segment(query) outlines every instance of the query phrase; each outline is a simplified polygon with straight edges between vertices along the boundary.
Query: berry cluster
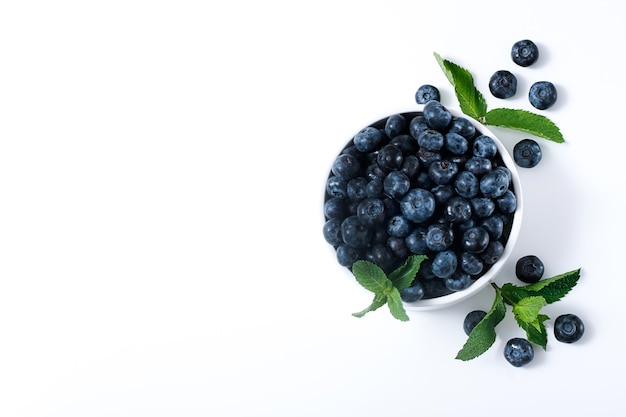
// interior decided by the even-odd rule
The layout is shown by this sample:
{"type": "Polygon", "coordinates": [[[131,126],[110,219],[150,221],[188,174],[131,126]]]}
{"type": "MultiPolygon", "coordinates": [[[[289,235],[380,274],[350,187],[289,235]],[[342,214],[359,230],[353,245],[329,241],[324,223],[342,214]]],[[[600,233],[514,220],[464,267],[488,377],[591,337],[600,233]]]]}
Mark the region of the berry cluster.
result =
{"type": "MultiPolygon", "coordinates": [[[[422,265],[412,286],[401,292],[404,302],[436,297],[467,288],[500,259],[506,245],[517,204],[510,171],[505,165],[493,139],[483,134],[466,118],[453,116],[439,101],[430,99],[423,107],[423,111],[392,115],[359,131],[335,160],[326,184],[324,238],[335,247],[338,262],[349,269],[355,261],[362,259],[373,262],[388,272],[403,264],[411,254],[423,254],[429,257],[422,265]]],[[[430,86],[419,91],[416,101],[438,96],[430,86]]]]}

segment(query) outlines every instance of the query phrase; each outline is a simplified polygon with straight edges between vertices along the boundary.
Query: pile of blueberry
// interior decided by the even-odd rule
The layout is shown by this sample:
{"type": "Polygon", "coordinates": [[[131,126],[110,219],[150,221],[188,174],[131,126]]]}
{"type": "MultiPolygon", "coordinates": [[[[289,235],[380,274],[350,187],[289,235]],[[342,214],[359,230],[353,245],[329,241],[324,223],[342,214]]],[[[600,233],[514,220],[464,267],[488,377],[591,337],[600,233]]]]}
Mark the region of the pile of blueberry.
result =
{"type": "Polygon", "coordinates": [[[364,259],[375,263],[388,273],[403,264],[411,254],[425,254],[428,258],[421,266],[413,285],[401,292],[404,302],[413,302],[423,298],[431,298],[466,289],[500,259],[506,245],[517,206],[517,201],[510,171],[505,165],[493,139],[477,130],[467,118],[453,116],[439,101],[439,91],[426,84],[415,93],[417,102],[424,105],[422,112],[395,114],[364,128],[353,137],[335,160],[326,183],[324,237],[336,250],[338,264],[350,268],[356,260],[364,259]]]}
{"type": "MultiPolygon", "coordinates": [[[[569,313],[558,316],[554,322],[554,335],[557,341],[564,343],[574,343],[581,339],[585,330],[584,324],[580,317],[574,314],[569,313]]],[[[510,364],[516,367],[521,367],[530,363],[534,358],[534,349],[531,343],[527,339],[519,337],[515,337],[508,340],[504,349],[504,357],[510,364]]],[[[537,282],[542,278],[544,271],[544,265],[540,258],[535,255],[529,255],[519,258],[516,263],[515,274],[519,280],[526,283],[533,283],[537,282]]],[[[475,326],[488,314],[482,310],[474,310],[467,314],[463,322],[463,329],[466,335],[469,335],[475,326]]]]}

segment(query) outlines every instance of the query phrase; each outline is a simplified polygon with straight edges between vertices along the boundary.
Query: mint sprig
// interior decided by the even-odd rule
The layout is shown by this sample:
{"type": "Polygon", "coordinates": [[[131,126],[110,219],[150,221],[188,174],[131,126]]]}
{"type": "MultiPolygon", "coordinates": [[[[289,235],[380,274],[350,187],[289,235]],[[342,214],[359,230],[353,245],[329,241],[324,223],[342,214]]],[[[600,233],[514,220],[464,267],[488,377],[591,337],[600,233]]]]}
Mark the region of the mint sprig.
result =
{"type": "Polygon", "coordinates": [[[374,293],[374,298],[370,306],[359,312],[353,314],[353,316],[361,318],[366,314],[376,310],[386,304],[388,305],[390,312],[395,319],[408,322],[409,318],[406,312],[400,295],[400,291],[410,286],[415,278],[421,264],[427,258],[423,255],[411,255],[403,265],[393,271],[387,276],[383,270],[378,266],[370,261],[362,260],[356,261],[352,267],[352,271],[358,283],[366,289],[374,293]]]}
{"type": "Polygon", "coordinates": [[[476,358],[488,350],[496,340],[495,328],[505,316],[507,304],[512,306],[512,310],[515,320],[521,329],[525,331],[527,339],[532,343],[540,346],[545,350],[547,346],[547,333],[544,322],[550,319],[547,315],[541,313],[541,309],[546,305],[560,300],[576,285],[580,277],[580,268],[535,283],[522,286],[518,286],[510,283],[504,284],[501,288],[492,282],[495,292],[495,298],[491,309],[483,319],[475,326],[461,350],[457,354],[456,359],[466,361],[476,358]]]}
{"type": "Polygon", "coordinates": [[[470,72],[464,68],[448,60],[443,59],[436,51],[434,55],[442,70],[453,87],[462,112],[483,124],[488,125],[508,128],[525,132],[558,143],[563,143],[564,139],[560,129],[548,118],[542,115],[519,109],[499,108],[488,110],[483,94],[475,87],[473,78],[470,72]]]}

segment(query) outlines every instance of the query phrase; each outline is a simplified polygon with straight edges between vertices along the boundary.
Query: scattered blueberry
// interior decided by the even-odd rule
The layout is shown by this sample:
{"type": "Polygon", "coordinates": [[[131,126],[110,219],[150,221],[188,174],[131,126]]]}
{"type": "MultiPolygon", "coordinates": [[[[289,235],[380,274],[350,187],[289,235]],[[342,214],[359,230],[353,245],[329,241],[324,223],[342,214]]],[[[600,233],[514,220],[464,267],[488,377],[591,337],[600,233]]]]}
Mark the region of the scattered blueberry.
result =
{"type": "Polygon", "coordinates": [[[509,98],[515,95],[517,90],[517,80],[516,76],[509,71],[505,70],[499,70],[494,73],[491,77],[489,81],[489,89],[493,96],[503,99],[509,98]]]}
{"type": "Polygon", "coordinates": [[[439,90],[435,87],[426,83],[425,85],[420,86],[416,92],[415,97],[417,104],[425,104],[429,101],[433,100],[440,101],[440,94],[439,90]]]}
{"type": "Polygon", "coordinates": [[[526,365],[532,361],[534,357],[534,350],[530,342],[526,339],[517,337],[509,340],[505,345],[504,354],[505,359],[512,365],[516,367],[521,367],[526,365]]]}
{"type": "Polygon", "coordinates": [[[565,314],[556,318],[554,325],[554,334],[557,340],[564,343],[573,343],[579,340],[584,335],[584,324],[578,316],[574,314],[565,314]]]}
{"type": "Polygon", "coordinates": [[[535,141],[531,139],[523,139],[514,146],[513,151],[514,160],[518,166],[525,168],[532,168],[538,165],[542,158],[542,151],[540,145],[535,141]]]}
{"type": "Polygon", "coordinates": [[[544,273],[544,265],[542,261],[537,256],[533,255],[527,255],[518,259],[516,263],[515,271],[517,278],[523,282],[528,283],[534,283],[539,281],[542,277],[544,273]]]}
{"type": "Polygon", "coordinates": [[[469,335],[476,325],[485,317],[487,313],[481,310],[474,310],[467,314],[464,320],[463,325],[463,329],[466,335],[470,336],[469,335]]]}
{"type": "Polygon", "coordinates": [[[538,48],[535,43],[530,40],[521,40],[517,42],[512,46],[511,53],[511,57],[514,63],[518,65],[523,67],[527,67],[533,64],[537,61],[539,56],[539,52],[538,48]]]}
{"type": "Polygon", "coordinates": [[[529,100],[532,106],[540,110],[544,110],[549,108],[553,106],[557,100],[557,92],[556,88],[553,83],[546,81],[540,81],[535,83],[530,87],[529,94],[529,100]]]}

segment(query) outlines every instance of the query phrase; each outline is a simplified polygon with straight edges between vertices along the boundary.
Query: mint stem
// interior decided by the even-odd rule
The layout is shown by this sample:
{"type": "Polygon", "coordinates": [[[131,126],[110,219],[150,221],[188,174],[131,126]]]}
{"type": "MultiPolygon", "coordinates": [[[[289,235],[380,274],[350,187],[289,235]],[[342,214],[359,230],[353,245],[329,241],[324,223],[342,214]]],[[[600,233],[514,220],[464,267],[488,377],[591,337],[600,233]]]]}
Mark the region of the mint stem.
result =
{"type": "MultiPolygon", "coordinates": [[[[515,305],[515,302],[505,294],[501,291],[500,292],[505,302],[510,305],[515,305]]],[[[502,289],[498,286],[498,285],[493,282],[491,284],[493,288],[497,291],[502,289]]]]}

